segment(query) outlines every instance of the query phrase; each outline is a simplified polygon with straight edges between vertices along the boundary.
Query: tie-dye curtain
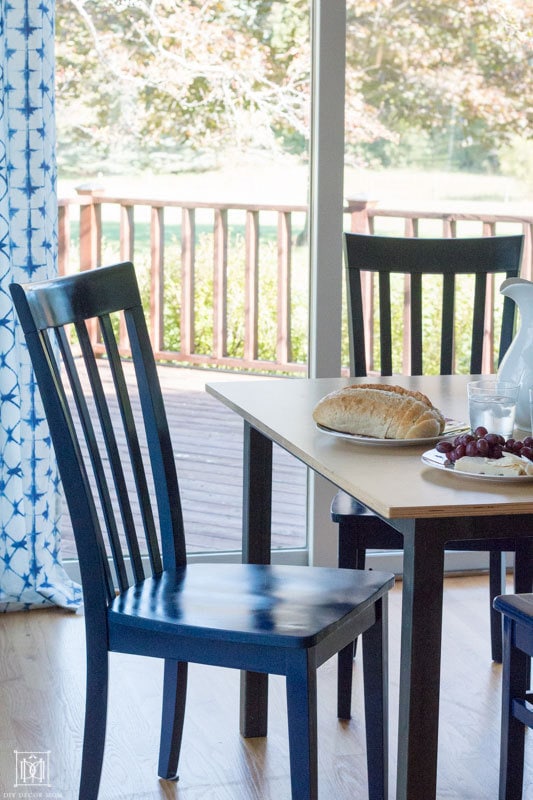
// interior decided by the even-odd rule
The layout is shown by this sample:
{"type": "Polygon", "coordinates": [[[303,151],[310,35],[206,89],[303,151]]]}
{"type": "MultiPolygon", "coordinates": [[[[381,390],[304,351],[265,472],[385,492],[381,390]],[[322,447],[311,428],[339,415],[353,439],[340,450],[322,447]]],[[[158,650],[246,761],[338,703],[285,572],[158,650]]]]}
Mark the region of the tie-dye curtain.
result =
{"type": "Polygon", "coordinates": [[[80,588],[68,578],[61,563],[59,525],[61,503],[59,479],[50,440],[20,327],[16,321],[9,291],[9,283],[43,279],[53,276],[57,269],[57,210],[54,107],[54,0],[0,0],[0,23],[0,611],[50,605],[77,608],[81,599],[80,588]]]}

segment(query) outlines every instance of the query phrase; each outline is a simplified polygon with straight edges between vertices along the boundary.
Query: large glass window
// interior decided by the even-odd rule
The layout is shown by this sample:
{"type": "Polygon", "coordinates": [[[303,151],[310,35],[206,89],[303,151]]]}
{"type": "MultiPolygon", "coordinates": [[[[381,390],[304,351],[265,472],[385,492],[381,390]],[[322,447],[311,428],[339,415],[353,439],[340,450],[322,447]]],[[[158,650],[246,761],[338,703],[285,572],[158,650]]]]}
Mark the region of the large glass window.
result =
{"type": "MultiPolygon", "coordinates": [[[[346,143],[345,188],[347,196],[364,198],[377,203],[379,208],[416,210],[424,213],[445,208],[457,212],[517,214],[529,207],[533,198],[533,146],[531,119],[532,86],[531,75],[531,31],[533,7],[523,0],[488,0],[482,3],[461,0],[451,3],[440,0],[410,0],[403,2],[372,0],[347,0],[346,143]]],[[[402,226],[380,219],[380,230],[402,231],[402,226]]]]}
{"type": "MultiPolygon", "coordinates": [[[[190,553],[239,550],[241,541],[242,473],[242,422],[204,392],[204,382],[252,375],[305,375],[308,344],[308,236],[307,217],[309,157],[310,13],[308,0],[265,2],[261,0],[186,0],[145,3],[140,0],[58,0],[56,7],[57,120],[60,199],[71,198],[65,236],[69,236],[67,271],[130,258],[135,262],[159,357],[180,477],[190,553]],[[75,204],[92,202],[93,217],[75,204]]],[[[306,472],[277,447],[274,454],[273,547],[286,549],[306,547],[306,472]]],[[[63,555],[76,555],[66,521],[63,555]]]]}

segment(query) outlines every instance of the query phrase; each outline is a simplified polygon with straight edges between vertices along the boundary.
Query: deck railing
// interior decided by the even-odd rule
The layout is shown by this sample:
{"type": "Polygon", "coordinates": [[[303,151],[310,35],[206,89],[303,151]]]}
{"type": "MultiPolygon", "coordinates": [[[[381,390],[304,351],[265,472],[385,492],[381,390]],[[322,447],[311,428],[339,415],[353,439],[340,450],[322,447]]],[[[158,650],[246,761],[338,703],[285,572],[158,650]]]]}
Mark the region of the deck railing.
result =
{"type": "MultiPolygon", "coordinates": [[[[117,260],[135,260],[137,215],[142,213],[149,223],[150,299],[150,334],[156,358],[163,361],[237,369],[298,374],[306,373],[306,364],[293,358],[291,342],[292,324],[292,267],[295,254],[306,240],[307,207],[303,205],[271,205],[191,202],[186,200],[152,199],[124,196],[108,196],[100,190],[87,187],[77,189],[77,196],[59,201],[59,274],[98,267],[102,262],[103,224],[106,214],[114,211],[119,227],[119,245],[113,258],[117,260]],[[212,244],[213,284],[212,320],[212,344],[208,353],[195,351],[195,279],[197,239],[197,216],[209,213],[212,244]],[[277,222],[276,340],[275,354],[272,359],[261,358],[258,321],[261,307],[260,286],[261,257],[260,236],[264,217],[277,222]],[[244,275],[243,340],[241,357],[228,354],[228,251],[230,239],[230,215],[238,212],[243,219],[244,275]],[[164,332],[165,306],[164,292],[167,213],[180,216],[180,316],[179,347],[168,348],[164,332]],[[79,242],[72,237],[72,222],[79,223],[79,242]]],[[[450,237],[461,235],[494,235],[500,233],[522,233],[526,236],[521,276],[533,280],[533,216],[480,213],[457,213],[453,210],[433,211],[411,211],[380,208],[376,203],[354,199],[345,204],[346,230],[375,233],[392,232],[406,236],[435,235],[450,237]]]]}

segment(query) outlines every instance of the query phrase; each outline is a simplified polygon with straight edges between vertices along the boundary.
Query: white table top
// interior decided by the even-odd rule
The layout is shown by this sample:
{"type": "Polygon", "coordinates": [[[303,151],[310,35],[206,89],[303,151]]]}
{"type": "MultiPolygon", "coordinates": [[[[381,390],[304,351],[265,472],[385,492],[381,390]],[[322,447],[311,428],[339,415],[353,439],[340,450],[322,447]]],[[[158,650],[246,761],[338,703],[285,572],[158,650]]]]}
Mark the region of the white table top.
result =
{"type": "Polygon", "coordinates": [[[312,411],[319,399],[329,392],[348,384],[359,382],[391,383],[424,392],[446,417],[467,421],[466,383],[473,378],[464,376],[425,376],[421,377],[304,379],[297,378],[211,382],[205,386],[209,392],[238,413],[253,426],[318,472],[385,518],[400,519],[533,514],[533,481],[507,482],[490,482],[432,468],[422,464],[420,457],[428,446],[391,447],[359,445],[329,436],[318,430],[312,418],[312,411]]]}

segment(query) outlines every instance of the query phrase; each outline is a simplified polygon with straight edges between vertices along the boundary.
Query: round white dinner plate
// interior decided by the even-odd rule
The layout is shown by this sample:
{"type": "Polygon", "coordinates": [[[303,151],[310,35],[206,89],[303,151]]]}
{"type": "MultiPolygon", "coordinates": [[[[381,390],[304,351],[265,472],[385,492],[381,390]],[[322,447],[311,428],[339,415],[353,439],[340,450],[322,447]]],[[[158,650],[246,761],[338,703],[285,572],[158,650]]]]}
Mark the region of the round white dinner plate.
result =
{"type": "Polygon", "coordinates": [[[444,432],[438,436],[425,438],[411,439],[385,439],[359,435],[336,431],[316,423],[316,427],[322,432],[333,437],[357,444],[375,446],[400,447],[419,445],[428,445],[436,442],[440,440],[460,433],[469,430],[469,426],[465,423],[450,419],[447,420],[444,432]]]}
{"type": "MultiPolygon", "coordinates": [[[[508,483],[525,482],[533,480],[533,475],[516,475],[500,476],[489,474],[474,473],[462,471],[457,471],[457,476],[469,478],[480,479],[487,482],[508,483]]],[[[423,463],[427,466],[452,473],[456,472],[452,463],[447,462],[446,454],[440,453],[435,448],[422,454],[421,459],[423,463]]]]}

